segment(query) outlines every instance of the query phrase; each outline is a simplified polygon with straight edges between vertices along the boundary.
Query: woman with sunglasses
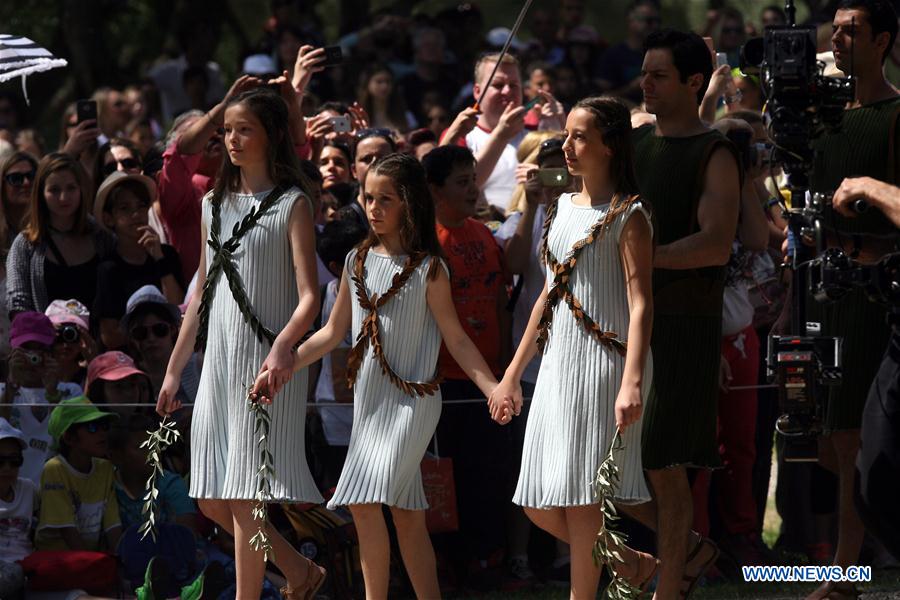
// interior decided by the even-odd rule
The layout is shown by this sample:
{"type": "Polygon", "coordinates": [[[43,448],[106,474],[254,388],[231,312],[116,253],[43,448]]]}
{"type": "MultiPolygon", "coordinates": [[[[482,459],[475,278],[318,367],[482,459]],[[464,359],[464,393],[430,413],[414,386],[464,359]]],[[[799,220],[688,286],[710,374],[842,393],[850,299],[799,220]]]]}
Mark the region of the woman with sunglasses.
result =
{"type": "Polygon", "coordinates": [[[93,171],[93,178],[95,190],[99,189],[103,182],[108,176],[117,171],[122,171],[129,174],[141,174],[143,166],[141,156],[137,147],[131,140],[124,138],[113,138],[99,148],[93,171]]]}
{"type": "Polygon", "coordinates": [[[78,161],[68,154],[52,153],[42,158],[38,166],[25,228],[16,238],[11,247],[7,261],[7,297],[10,316],[25,311],[44,311],[54,298],[74,298],[86,306],[92,306],[95,298],[98,264],[114,250],[115,242],[111,234],[100,228],[88,213],[87,206],[91,193],[90,179],[78,161]]]}
{"type": "Polygon", "coordinates": [[[5,255],[12,241],[23,227],[29,207],[31,191],[36,175],[38,160],[33,156],[24,152],[14,152],[5,159],[0,167],[0,177],[3,181],[0,185],[0,207],[2,214],[0,221],[0,251],[5,255]]]}

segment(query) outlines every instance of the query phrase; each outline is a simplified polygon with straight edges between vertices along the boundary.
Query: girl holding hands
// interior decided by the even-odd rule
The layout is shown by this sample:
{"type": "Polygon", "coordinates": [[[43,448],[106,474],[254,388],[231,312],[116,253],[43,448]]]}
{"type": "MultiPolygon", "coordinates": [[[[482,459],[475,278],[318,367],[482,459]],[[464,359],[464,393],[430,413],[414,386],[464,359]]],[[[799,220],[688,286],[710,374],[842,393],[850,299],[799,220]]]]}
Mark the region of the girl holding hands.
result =
{"type": "MultiPolygon", "coordinates": [[[[522,506],[533,523],[571,545],[571,598],[595,598],[601,569],[594,564],[591,550],[604,520],[591,484],[618,430],[624,438],[624,450],[615,457],[621,473],[621,482],[614,502],[627,505],[648,502],[650,497],[641,465],[641,414],[652,377],[652,364],[649,353],[652,318],[651,280],[653,247],[650,208],[639,198],[632,163],[630,112],[617,100],[602,97],[581,100],[568,115],[563,149],[570,174],[582,177],[581,192],[563,194],[548,208],[543,237],[543,255],[547,268],[546,285],[537,300],[515,356],[494,395],[518,397],[522,373],[539,348],[543,353],[526,429],[520,475],[513,501],[522,506]]],[[[656,559],[623,546],[617,549],[624,560],[614,570],[638,588],[648,585],[657,568],[656,559]]],[[[495,417],[503,406],[492,403],[495,417]]]]}
{"type": "MultiPolygon", "coordinates": [[[[354,421],[346,462],[329,507],[348,505],[359,533],[361,559],[367,598],[387,598],[390,554],[388,533],[381,505],[390,507],[398,538],[402,557],[418,598],[440,598],[434,553],[425,524],[426,502],[419,465],[440,418],[441,399],[436,367],[442,339],[455,360],[488,398],[498,385],[487,364],[460,325],[453,305],[448,273],[436,235],[434,207],[423,168],[411,155],[391,154],[373,164],[365,178],[365,208],[371,227],[369,237],[347,257],[336,303],[328,323],[297,350],[293,369],[303,369],[338,345],[351,326],[356,341],[349,358],[348,377],[354,388],[354,421]]],[[[490,408],[497,422],[507,423],[521,404],[521,397],[513,399],[514,389],[507,398],[496,394],[490,408]]],[[[253,390],[263,402],[271,400],[266,373],[261,373],[253,390]]]]}
{"type": "MultiPolygon", "coordinates": [[[[196,346],[205,349],[205,361],[191,421],[191,492],[202,512],[234,537],[238,600],[256,600],[260,596],[265,569],[264,554],[249,543],[259,526],[252,513],[257,491],[259,460],[253,415],[247,407],[247,389],[259,372],[265,372],[267,388],[282,392],[285,400],[268,408],[272,425],[267,439],[274,461],[270,502],[322,502],[305,458],[304,441],[307,383],[306,369],[293,377],[293,347],[311,325],[319,308],[312,207],[307,179],[302,175],[291,137],[301,125],[293,90],[284,77],[268,82],[279,86],[281,96],[252,78],[241,78],[224,104],[224,138],[227,152],[213,190],[202,201],[201,237],[206,243],[200,257],[197,291],[189,304],[159,395],[157,411],[164,416],[181,408],[177,396],[181,375],[196,346]]],[[[326,578],[324,570],[298,553],[271,525],[263,524],[274,552],[274,561],[289,583],[281,592],[290,600],[311,600],[326,578]]]]}

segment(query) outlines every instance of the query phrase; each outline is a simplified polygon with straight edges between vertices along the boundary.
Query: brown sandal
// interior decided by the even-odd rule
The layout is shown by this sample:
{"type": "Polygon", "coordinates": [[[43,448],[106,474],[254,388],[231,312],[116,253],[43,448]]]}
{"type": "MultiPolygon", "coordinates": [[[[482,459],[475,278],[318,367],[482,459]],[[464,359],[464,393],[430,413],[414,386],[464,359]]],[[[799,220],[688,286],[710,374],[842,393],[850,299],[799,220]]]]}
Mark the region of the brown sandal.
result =
{"type": "Polygon", "coordinates": [[[660,566],[660,561],[651,555],[643,552],[638,552],[639,560],[633,579],[625,579],[629,584],[643,592],[645,592],[656,575],[660,566]],[[652,561],[652,567],[647,576],[642,579],[636,580],[642,573],[641,565],[652,561]]]}
{"type": "Polygon", "coordinates": [[[311,561],[308,563],[307,577],[302,586],[296,588],[282,587],[280,590],[284,600],[313,600],[325,581],[327,573],[324,568],[311,561]]]}
{"type": "Polygon", "coordinates": [[[683,589],[680,597],[684,599],[688,598],[692,593],[698,584],[703,575],[714,565],[720,555],[720,551],[716,544],[708,538],[699,536],[697,544],[687,557],[685,563],[685,568],[699,555],[704,546],[710,547],[713,551],[712,556],[700,565],[699,571],[693,576],[684,574],[682,578],[683,584],[688,584],[687,589],[683,589]]]}

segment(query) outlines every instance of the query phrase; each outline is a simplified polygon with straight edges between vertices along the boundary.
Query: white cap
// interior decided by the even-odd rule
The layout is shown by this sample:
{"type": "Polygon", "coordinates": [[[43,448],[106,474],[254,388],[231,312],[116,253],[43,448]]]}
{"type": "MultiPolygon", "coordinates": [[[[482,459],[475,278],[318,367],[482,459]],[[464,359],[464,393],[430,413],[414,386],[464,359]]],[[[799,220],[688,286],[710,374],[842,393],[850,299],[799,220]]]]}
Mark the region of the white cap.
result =
{"type": "MultiPolygon", "coordinates": [[[[511,31],[509,28],[503,27],[497,27],[489,31],[486,37],[486,40],[489,45],[498,49],[501,49],[504,45],[511,31]]],[[[519,52],[520,51],[524,50],[527,46],[517,38],[513,37],[509,47],[519,52]]]]}
{"type": "Polygon", "coordinates": [[[247,57],[244,61],[242,70],[244,74],[255,75],[275,74],[278,71],[275,63],[271,56],[264,54],[254,54],[247,57]]]}
{"type": "Polygon", "coordinates": [[[0,417],[0,440],[7,439],[16,439],[20,444],[22,449],[24,450],[28,447],[28,443],[23,433],[19,430],[15,428],[4,418],[0,417]]]}

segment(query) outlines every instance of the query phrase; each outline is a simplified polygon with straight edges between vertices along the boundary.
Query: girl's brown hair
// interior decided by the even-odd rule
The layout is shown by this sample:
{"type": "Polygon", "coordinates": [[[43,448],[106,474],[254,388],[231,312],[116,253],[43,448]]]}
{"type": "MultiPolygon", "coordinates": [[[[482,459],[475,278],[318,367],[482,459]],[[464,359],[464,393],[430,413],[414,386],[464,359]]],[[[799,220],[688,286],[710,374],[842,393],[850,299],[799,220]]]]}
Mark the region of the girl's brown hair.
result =
{"type": "MultiPolygon", "coordinates": [[[[400,240],[405,252],[411,255],[422,251],[434,257],[444,257],[437,235],[435,225],[436,219],[434,205],[427,182],[425,170],[415,158],[407,154],[393,153],[375,161],[367,172],[366,178],[376,174],[390,178],[405,209],[400,228],[400,240]]],[[[377,234],[370,230],[368,238],[361,243],[360,248],[371,248],[379,243],[377,234]]]]}
{"type": "MultiPolygon", "coordinates": [[[[269,177],[277,187],[288,188],[295,185],[299,187],[308,198],[312,199],[312,186],[308,178],[303,174],[289,134],[288,108],[284,100],[271,89],[261,87],[246,91],[231,99],[226,105],[226,109],[237,104],[243,104],[260,122],[267,137],[267,164],[269,177]]],[[[220,202],[226,192],[238,192],[240,185],[240,168],[232,163],[227,154],[222,163],[213,189],[212,202],[220,202]]]]}
{"type": "MultiPolygon", "coordinates": [[[[606,218],[606,223],[611,224],[616,216],[623,212],[638,199],[639,189],[634,167],[634,152],[631,137],[632,128],[630,110],[619,100],[610,96],[589,97],[578,102],[573,108],[586,110],[593,115],[595,127],[600,131],[603,144],[612,151],[609,168],[615,191],[606,218]]],[[[641,199],[642,203],[649,208],[646,200],[641,199]]]]}
{"type": "Polygon", "coordinates": [[[48,177],[56,172],[67,171],[72,173],[75,178],[80,190],[80,200],[73,232],[80,234],[86,233],[88,224],[88,208],[86,200],[91,197],[91,184],[89,176],[79,162],[68,154],[56,152],[47,155],[39,162],[36,177],[33,185],[28,219],[23,232],[26,238],[33,244],[40,243],[48,234],[48,229],[50,221],[50,212],[45,198],[44,191],[48,177]]]}

